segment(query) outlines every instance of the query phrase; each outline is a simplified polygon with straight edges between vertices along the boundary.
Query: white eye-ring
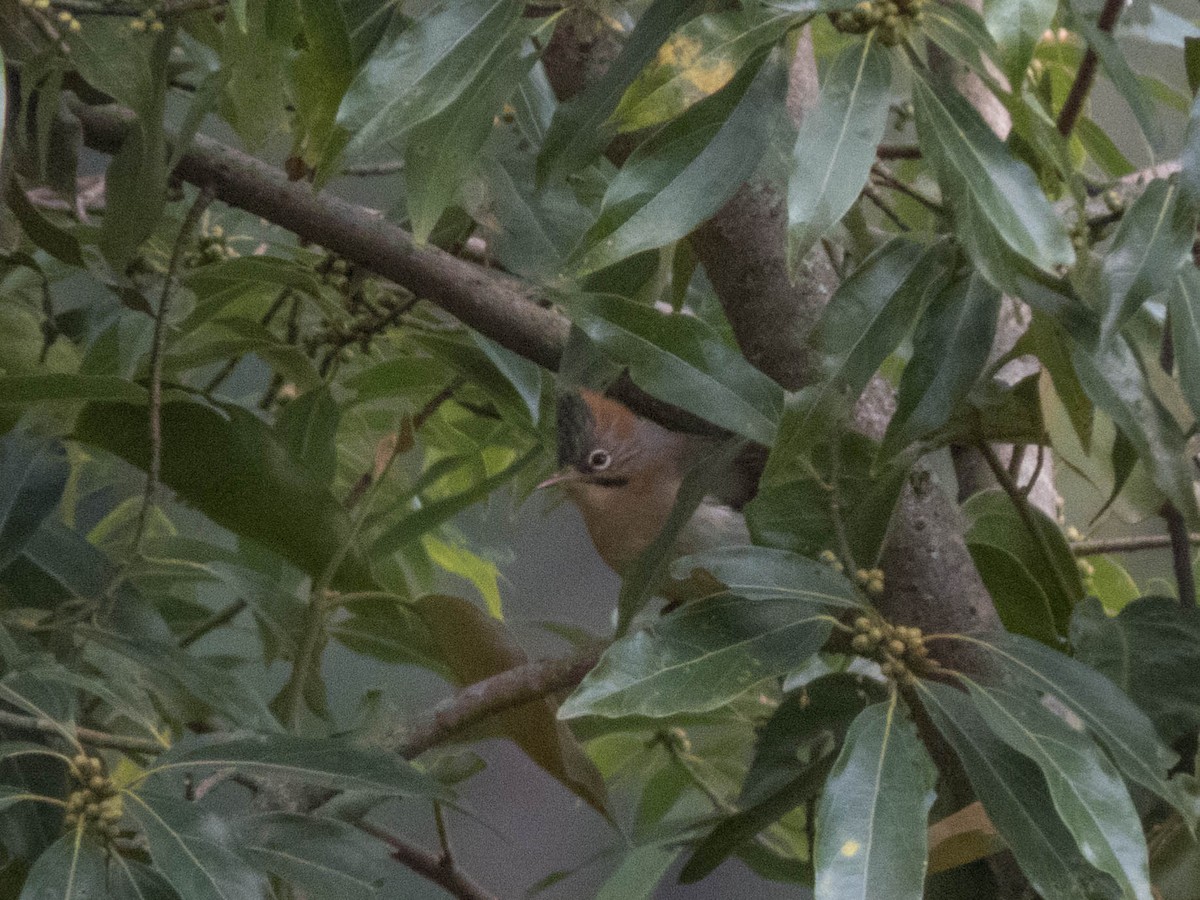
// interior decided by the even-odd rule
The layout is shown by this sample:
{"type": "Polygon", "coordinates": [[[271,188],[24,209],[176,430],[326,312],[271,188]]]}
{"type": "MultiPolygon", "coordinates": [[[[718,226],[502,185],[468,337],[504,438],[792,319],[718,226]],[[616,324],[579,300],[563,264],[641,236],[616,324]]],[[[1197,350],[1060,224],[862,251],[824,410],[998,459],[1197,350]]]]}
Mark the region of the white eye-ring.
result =
{"type": "Polygon", "coordinates": [[[611,463],[611,456],[608,451],[601,449],[596,449],[591,452],[588,457],[588,462],[589,466],[592,470],[599,471],[606,469],[611,463]]]}

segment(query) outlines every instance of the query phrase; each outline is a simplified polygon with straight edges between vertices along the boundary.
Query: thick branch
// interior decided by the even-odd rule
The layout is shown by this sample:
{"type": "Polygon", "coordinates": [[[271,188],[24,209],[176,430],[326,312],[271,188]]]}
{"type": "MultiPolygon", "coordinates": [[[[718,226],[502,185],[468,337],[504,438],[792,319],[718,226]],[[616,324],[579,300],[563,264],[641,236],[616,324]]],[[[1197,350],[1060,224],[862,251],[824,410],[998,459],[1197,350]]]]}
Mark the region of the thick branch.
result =
{"type": "MultiPolygon", "coordinates": [[[[290,182],[282,170],[199,134],[178,164],[174,174],[192,184],[210,185],[216,199],[261,217],[393,281],[444,309],[463,323],[538,364],[553,369],[558,365],[569,327],[566,319],[543,304],[548,303],[536,288],[500,273],[466,262],[433,246],[417,247],[409,233],[371,211],[327,193],[316,194],[306,182],[290,182]]],[[[91,107],[77,101],[70,106],[83,125],[85,143],[94,150],[116,153],[135,122],[132,112],[118,107],[91,107]]]]}
{"type": "Polygon", "coordinates": [[[467,687],[438,706],[427,719],[402,734],[391,748],[407,759],[413,759],[427,750],[444,743],[465,729],[501,712],[575,687],[598,661],[602,648],[596,647],[569,657],[535,661],[497,674],[467,687]]]}

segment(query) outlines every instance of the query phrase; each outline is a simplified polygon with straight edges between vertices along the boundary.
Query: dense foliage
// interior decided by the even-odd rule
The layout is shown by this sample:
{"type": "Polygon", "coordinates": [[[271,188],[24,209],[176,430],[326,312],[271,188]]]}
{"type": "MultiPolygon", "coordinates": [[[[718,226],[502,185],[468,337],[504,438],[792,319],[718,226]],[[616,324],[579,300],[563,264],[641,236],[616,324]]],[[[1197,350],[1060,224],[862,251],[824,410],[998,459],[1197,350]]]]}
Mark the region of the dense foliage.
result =
{"type": "MultiPolygon", "coordinates": [[[[1193,259],[1200,186],[1200,27],[1157,2],[845,0],[582,0],[560,7],[507,0],[0,0],[0,43],[5,71],[0,286],[0,898],[373,898],[392,856],[458,897],[486,897],[486,880],[371,818],[386,803],[425,804],[442,833],[484,761],[452,745],[502,735],[614,825],[605,897],[649,897],[663,877],[696,882],[734,855],[763,878],[812,886],[818,898],[1011,895],[1196,900],[1200,874],[1193,775],[1200,714],[1200,632],[1188,531],[1200,529],[1192,443],[1200,402],[1200,274],[1193,259]],[[555,389],[611,386],[647,417],[709,434],[721,461],[757,444],[766,463],[745,513],[755,545],[669,561],[670,532],[624,578],[611,635],[588,635],[559,615],[563,656],[532,663],[506,619],[497,548],[466,540],[458,517],[476,504],[521,501],[555,464],[555,389]],[[345,706],[330,701],[332,643],[386,664],[399,683],[426,669],[447,681],[447,702],[428,717],[399,723],[364,690],[345,706]],[[668,564],[678,575],[704,568],[725,589],[659,617],[653,587],[668,564]],[[1144,520],[1174,541],[1135,582],[1110,535],[1144,520]],[[1064,507],[1054,474],[1075,482],[1064,507]]],[[[710,464],[689,474],[668,529],[678,528],[716,477],[710,464]]],[[[577,897],[570,872],[538,872],[530,887],[577,897]]]]}

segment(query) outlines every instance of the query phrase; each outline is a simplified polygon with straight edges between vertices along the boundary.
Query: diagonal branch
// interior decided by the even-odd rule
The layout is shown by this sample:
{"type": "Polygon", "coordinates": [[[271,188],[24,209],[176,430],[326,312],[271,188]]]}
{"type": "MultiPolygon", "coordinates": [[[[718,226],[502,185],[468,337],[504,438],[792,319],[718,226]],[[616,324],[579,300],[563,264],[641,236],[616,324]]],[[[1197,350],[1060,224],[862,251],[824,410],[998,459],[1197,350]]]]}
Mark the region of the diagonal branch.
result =
{"type": "MultiPolygon", "coordinates": [[[[1077,71],[1075,80],[1061,109],[1057,121],[1057,129],[1064,137],[1071,134],[1095,79],[1098,57],[1094,48],[1089,45],[1077,71]]],[[[1125,0],[1107,0],[1097,20],[1097,29],[1109,35],[1113,30],[1120,15],[1125,6],[1125,0]]]]}

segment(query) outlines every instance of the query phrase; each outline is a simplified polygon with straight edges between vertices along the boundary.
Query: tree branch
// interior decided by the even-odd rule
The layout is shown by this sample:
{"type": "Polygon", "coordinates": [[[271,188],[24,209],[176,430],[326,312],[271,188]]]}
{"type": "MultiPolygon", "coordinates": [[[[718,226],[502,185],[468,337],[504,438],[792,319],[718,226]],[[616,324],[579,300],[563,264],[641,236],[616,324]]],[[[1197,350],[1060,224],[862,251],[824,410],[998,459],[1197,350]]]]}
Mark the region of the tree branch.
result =
{"type": "Polygon", "coordinates": [[[499,673],[465,688],[438,706],[427,719],[398,736],[388,747],[410,761],[430,749],[446,742],[465,729],[493,715],[524,704],[575,687],[598,661],[603,648],[595,647],[567,657],[535,661],[499,673]]]}
{"type": "MultiPolygon", "coordinates": [[[[1080,557],[1103,554],[1131,552],[1171,548],[1173,539],[1171,535],[1149,535],[1141,536],[1074,541],[1069,545],[1073,554],[1080,557]]],[[[1200,544],[1200,533],[1192,533],[1187,536],[1188,542],[1193,545],[1200,544]]]]}
{"type": "MultiPolygon", "coordinates": [[[[1098,57],[1094,48],[1089,45],[1077,71],[1075,80],[1061,109],[1057,121],[1058,131],[1065,137],[1071,134],[1095,79],[1098,57]]],[[[1107,0],[1097,20],[1097,28],[1108,35],[1112,32],[1121,13],[1125,6],[1125,0],[1107,0]]]]}
{"type": "Polygon", "coordinates": [[[365,833],[386,844],[391,850],[392,858],[445,889],[452,895],[463,900],[496,900],[495,896],[485,890],[449,861],[413,844],[407,842],[366,821],[360,821],[355,825],[365,833]]]}

